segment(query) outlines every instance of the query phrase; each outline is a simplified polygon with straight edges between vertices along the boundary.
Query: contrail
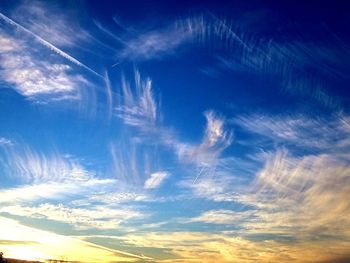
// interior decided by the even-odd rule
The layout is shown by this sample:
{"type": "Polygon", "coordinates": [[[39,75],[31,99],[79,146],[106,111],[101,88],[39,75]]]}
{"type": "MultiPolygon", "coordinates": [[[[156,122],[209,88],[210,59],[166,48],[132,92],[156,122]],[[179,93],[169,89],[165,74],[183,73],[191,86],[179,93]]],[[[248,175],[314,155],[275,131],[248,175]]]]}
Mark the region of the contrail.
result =
{"type": "Polygon", "coordinates": [[[104,77],[86,65],[82,63],[76,59],[65,52],[56,47],[52,44],[29,30],[11,19],[0,12],[0,18],[9,24],[16,27],[21,30],[31,35],[32,36],[43,45],[56,53],[61,56],[65,58],[71,62],[79,66],[84,68],[89,71],[95,75],[104,79],[104,77]]]}

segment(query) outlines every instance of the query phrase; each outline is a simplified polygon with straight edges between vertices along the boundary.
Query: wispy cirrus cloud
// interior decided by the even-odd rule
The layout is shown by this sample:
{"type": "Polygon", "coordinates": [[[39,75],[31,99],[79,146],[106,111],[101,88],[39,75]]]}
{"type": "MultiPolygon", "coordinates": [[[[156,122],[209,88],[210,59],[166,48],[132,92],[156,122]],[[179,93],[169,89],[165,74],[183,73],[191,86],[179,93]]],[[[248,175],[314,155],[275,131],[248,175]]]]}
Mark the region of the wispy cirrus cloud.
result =
{"type": "Polygon", "coordinates": [[[190,190],[189,196],[208,200],[218,202],[232,202],[236,201],[237,197],[237,188],[242,185],[233,174],[224,174],[221,172],[225,169],[218,167],[214,173],[213,171],[209,172],[205,170],[201,172],[197,175],[195,180],[193,177],[189,177],[182,180],[178,181],[178,186],[183,189],[190,190]]]}
{"type": "Polygon", "coordinates": [[[144,216],[139,212],[127,207],[108,207],[95,205],[87,208],[71,207],[61,204],[56,205],[48,203],[44,203],[37,206],[26,206],[22,205],[8,206],[0,208],[0,213],[7,213],[12,215],[51,220],[69,224],[76,228],[81,230],[94,228],[95,229],[114,229],[120,225],[120,224],[133,218],[140,218],[144,216]]]}
{"type": "Polygon", "coordinates": [[[46,154],[37,152],[27,147],[23,150],[19,151],[14,145],[6,148],[3,153],[4,159],[0,162],[8,181],[16,186],[8,186],[3,188],[0,194],[0,212],[7,214],[29,218],[47,219],[69,224],[77,228],[113,229],[126,220],[130,221],[131,219],[144,217],[146,213],[142,213],[133,208],[121,204],[129,201],[133,201],[142,196],[140,193],[137,197],[126,193],[120,193],[119,200],[117,200],[118,188],[120,185],[116,179],[110,178],[99,178],[95,172],[88,170],[75,159],[69,156],[64,157],[57,153],[46,154]]]}
{"type": "Polygon", "coordinates": [[[215,67],[210,66],[201,70],[215,78],[223,68],[238,72],[247,72],[257,74],[262,74],[267,78],[272,77],[279,82],[280,88],[295,94],[308,97],[330,108],[340,108],[340,101],[329,93],[328,88],[331,78],[347,79],[346,66],[342,57],[349,57],[349,48],[342,43],[337,37],[331,34],[321,25],[313,27],[318,36],[311,41],[306,34],[295,35],[286,28],[285,33],[274,37],[266,37],[253,27],[244,25],[245,20],[239,20],[231,21],[222,17],[218,17],[211,13],[206,13],[201,15],[191,16],[178,22],[186,32],[192,32],[194,43],[198,43],[211,50],[218,63],[215,67]],[[332,38],[336,45],[330,45],[330,42],[323,40],[332,38]],[[290,34],[294,36],[293,41],[288,41],[290,34]]]}
{"type": "Polygon", "coordinates": [[[11,14],[21,24],[31,32],[52,43],[61,47],[72,47],[78,45],[83,41],[89,40],[89,34],[78,25],[76,20],[70,19],[68,14],[73,15],[74,12],[72,8],[63,13],[61,11],[59,5],[49,5],[40,1],[22,1],[11,14]]]}
{"type": "Polygon", "coordinates": [[[216,262],[229,263],[234,259],[240,262],[248,263],[253,262],[288,262],[293,261],[299,263],[321,262],[327,260],[331,262],[347,251],[347,247],[346,242],[339,241],[337,248],[330,248],[325,241],[302,242],[294,244],[287,242],[280,242],[275,240],[271,240],[267,242],[261,241],[255,241],[235,236],[231,233],[227,232],[226,233],[190,232],[183,231],[173,232],[158,232],[134,233],[118,238],[126,244],[133,245],[140,247],[151,247],[156,248],[167,253],[161,257],[153,257],[153,262],[179,262],[183,263],[188,262],[216,262]]]}
{"type": "Polygon", "coordinates": [[[238,211],[226,210],[222,209],[220,210],[211,210],[203,212],[202,214],[197,217],[191,218],[190,222],[200,222],[212,224],[231,225],[238,225],[243,221],[251,220],[254,215],[251,211],[238,211]]]}
{"type": "Polygon", "coordinates": [[[164,127],[160,121],[160,110],[155,100],[151,87],[151,81],[147,79],[144,83],[140,78],[140,75],[137,71],[135,74],[136,92],[133,93],[127,83],[123,81],[122,86],[123,104],[117,108],[117,115],[126,125],[134,127],[143,132],[144,138],[173,151],[180,162],[187,165],[194,165],[196,170],[196,179],[204,174],[213,174],[218,165],[218,159],[223,151],[230,146],[233,140],[233,134],[231,130],[226,129],[226,120],[214,111],[206,111],[204,115],[206,119],[206,126],[201,143],[195,143],[183,142],[176,137],[173,131],[164,127]]]}
{"type": "MultiPolygon", "coordinates": [[[[227,120],[219,114],[212,110],[209,110],[204,113],[206,120],[206,126],[202,140],[198,143],[185,142],[178,139],[173,130],[166,127],[162,124],[160,116],[162,116],[158,103],[156,102],[154,93],[152,89],[152,84],[150,79],[142,80],[140,75],[136,70],[135,75],[135,87],[133,92],[129,84],[122,78],[122,92],[121,103],[116,109],[116,114],[127,126],[135,128],[142,133],[143,143],[162,146],[164,149],[171,150],[182,164],[193,166],[197,169],[197,177],[204,173],[209,174],[215,172],[219,158],[223,151],[231,145],[233,140],[233,132],[227,128],[227,120]]],[[[118,162],[118,170],[123,167],[122,162],[118,162]]],[[[116,157],[116,152],[114,149],[111,154],[116,157]]],[[[138,170],[135,167],[134,171],[138,170]]]]}
{"type": "Polygon", "coordinates": [[[94,177],[94,173],[91,173],[76,161],[65,157],[57,153],[45,154],[34,151],[28,147],[24,147],[24,149],[20,151],[14,148],[11,148],[5,152],[5,156],[7,164],[8,170],[6,174],[9,178],[17,180],[25,184],[29,183],[33,184],[53,182],[86,181],[94,177]]]}
{"type": "Polygon", "coordinates": [[[33,101],[42,102],[49,100],[78,100],[80,97],[80,90],[81,86],[86,86],[90,83],[84,77],[78,74],[74,74],[70,66],[62,63],[58,60],[54,62],[40,59],[42,55],[42,51],[33,47],[22,41],[9,36],[7,34],[1,33],[0,37],[1,41],[7,44],[1,48],[1,65],[3,69],[1,73],[1,77],[12,86],[17,92],[33,101]]]}
{"type": "Polygon", "coordinates": [[[40,200],[41,199],[48,199],[52,200],[75,196],[80,196],[90,192],[96,187],[102,189],[117,181],[110,178],[102,179],[98,178],[94,172],[88,170],[76,160],[63,156],[58,153],[52,153],[48,154],[36,152],[27,146],[18,145],[5,148],[2,154],[1,163],[4,178],[12,184],[1,191],[1,203],[20,203],[40,200]]]}
{"type": "Polygon", "coordinates": [[[0,145],[7,146],[12,146],[13,144],[12,140],[9,139],[4,137],[0,137],[0,145]]]}
{"type": "Polygon", "coordinates": [[[350,204],[346,197],[349,193],[350,168],[347,162],[334,156],[326,154],[305,156],[297,158],[288,155],[286,151],[279,151],[273,158],[269,160],[264,168],[258,173],[256,178],[252,185],[251,192],[245,195],[237,196],[241,202],[257,208],[258,214],[260,219],[254,222],[244,223],[245,233],[259,234],[260,233],[282,233],[305,240],[313,239],[318,236],[328,236],[328,240],[339,240],[340,237],[345,238],[349,237],[349,223],[350,204]]]}
{"type": "Polygon", "coordinates": [[[339,77],[343,79],[347,79],[346,66],[343,57],[349,57],[349,50],[336,36],[329,34],[321,25],[312,29],[319,33],[319,38],[312,41],[305,35],[296,35],[293,41],[287,41],[289,36],[285,38],[290,32],[286,28],[286,33],[273,37],[266,37],[254,28],[244,25],[245,21],[231,21],[208,12],[188,16],[177,20],[165,26],[154,27],[147,29],[134,30],[129,34],[121,35],[118,43],[124,46],[121,52],[117,53],[119,60],[130,60],[134,61],[158,59],[170,54],[175,54],[181,47],[194,48],[200,46],[210,50],[218,62],[215,69],[211,66],[203,70],[215,77],[216,73],[224,68],[235,71],[262,74],[279,82],[280,88],[294,94],[305,96],[314,100],[327,107],[334,108],[340,108],[340,100],[331,95],[327,88],[330,83],[330,79],[339,77]],[[330,45],[324,38],[331,38],[340,45],[330,45]],[[344,47],[339,50],[339,46],[344,47]]]}
{"type": "Polygon", "coordinates": [[[100,77],[103,78],[101,75],[86,65],[70,55],[57,47],[29,30],[5,15],[1,13],[0,14],[0,19],[4,21],[8,24],[26,33],[30,36],[32,37],[43,46],[49,49],[54,52],[60,56],[77,65],[87,70],[95,75],[100,77]]]}
{"type": "Polygon", "coordinates": [[[116,111],[117,116],[122,119],[125,124],[139,128],[141,130],[149,131],[153,129],[156,124],[157,120],[159,119],[159,115],[156,102],[152,90],[152,84],[151,79],[147,78],[145,80],[141,78],[140,72],[136,71],[135,70],[134,89],[131,89],[130,83],[126,81],[124,77],[122,79],[122,86],[121,84],[122,92],[122,101],[121,105],[117,106],[116,111]]]}
{"type": "Polygon", "coordinates": [[[36,202],[44,200],[61,200],[75,198],[87,195],[92,193],[97,188],[105,188],[116,183],[116,181],[111,179],[96,179],[98,178],[80,182],[73,181],[69,182],[60,182],[62,183],[53,182],[33,184],[28,184],[12,187],[8,187],[2,190],[0,194],[1,199],[0,203],[4,204],[4,206],[11,204],[18,204],[32,202],[36,202]]]}
{"type": "Polygon", "coordinates": [[[348,125],[348,119],[346,115],[342,114],[338,114],[329,118],[313,118],[302,115],[273,116],[257,114],[252,114],[254,115],[242,116],[232,119],[231,122],[254,134],[258,134],[274,142],[287,146],[289,145],[321,150],[322,151],[331,151],[348,149],[350,145],[348,125]]]}
{"type": "Polygon", "coordinates": [[[123,50],[118,55],[119,59],[140,60],[159,59],[166,55],[175,54],[175,50],[185,43],[190,41],[192,39],[192,35],[189,31],[184,28],[175,26],[177,24],[172,24],[165,28],[160,29],[148,30],[137,35],[125,41],[125,46],[123,50]]]}
{"type": "Polygon", "coordinates": [[[213,111],[208,111],[204,114],[207,122],[204,136],[201,143],[197,145],[192,145],[188,143],[183,143],[174,141],[173,147],[177,150],[177,154],[179,158],[183,161],[188,162],[192,162],[199,166],[205,167],[209,167],[213,166],[216,162],[221,153],[228,147],[230,146],[233,140],[233,135],[232,131],[225,129],[225,119],[221,117],[213,111]]]}

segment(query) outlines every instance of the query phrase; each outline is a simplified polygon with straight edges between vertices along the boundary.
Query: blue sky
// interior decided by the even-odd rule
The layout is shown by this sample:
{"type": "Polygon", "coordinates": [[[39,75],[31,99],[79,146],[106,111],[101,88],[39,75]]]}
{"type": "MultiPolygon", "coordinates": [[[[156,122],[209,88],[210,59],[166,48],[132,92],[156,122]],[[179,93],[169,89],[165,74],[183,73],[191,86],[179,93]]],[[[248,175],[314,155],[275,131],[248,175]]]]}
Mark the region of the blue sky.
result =
{"type": "Polygon", "coordinates": [[[1,1],[0,8],[0,221],[4,227],[0,231],[0,248],[7,256],[39,260],[56,259],[87,262],[339,262],[349,260],[350,230],[350,178],[349,155],[350,147],[349,78],[350,44],[346,3],[335,2],[254,1],[240,2],[191,1],[187,3],[151,1],[1,1]]]}

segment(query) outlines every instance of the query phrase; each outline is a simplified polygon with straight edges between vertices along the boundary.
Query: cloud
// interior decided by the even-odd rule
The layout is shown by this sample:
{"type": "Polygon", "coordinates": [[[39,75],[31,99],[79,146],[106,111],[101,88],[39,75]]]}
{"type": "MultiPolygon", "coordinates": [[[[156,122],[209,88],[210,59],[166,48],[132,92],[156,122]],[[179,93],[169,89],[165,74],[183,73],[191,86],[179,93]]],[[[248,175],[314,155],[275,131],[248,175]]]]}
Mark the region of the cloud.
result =
{"type": "Polygon", "coordinates": [[[191,177],[178,181],[177,185],[181,188],[184,189],[190,190],[190,197],[202,198],[213,201],[218,202],[233,202],[237,200],[237,194],[238,188],[242,186],[241,182],[236,177],[231,174],[226,174],[222,172],[225,170],[219,167],[216,170],[214,174],[207,171],[200,172],[200,173],[196,178],[201,175],[200,180],[195,180],[191,177]]]}
{"type": "Polygon", "coordinates": [[[140,213],[130,208],[122,207],[117,207],[111,208],[104,206],[91,206],[87,208],[76,208],[68,207],[62,204],[55,205],[53,204],[46,203],[36,206],[22,206],[24,205],[7,206],[0,209],[0,213],[7,213],[13,215],[42,219],[44,218],[70,224],[76,228],[81,230],[84,229],[114,229],[118,227],[120,223],[125,222],[134,218],[138,218],[142,217],[140,213]]]}
{"type": "Polygon", "coordinates": [[[132,191],[126,192],[116,192],[111,192],[94,194],[89,197],[89,200],[93,201],[97,201],[102,203],[109,204],[113,203],[113,204],[126,202],[135,201],[135,202],[140,201],[148,200],[149,198],[148,196],[142,193],[130,192],[132,191]]]}
{"type": "Polygon", "coordinates": [[[280,242],[273,240],[259,242],[235,236],[229,233],[195,232],[190,232],[182,231],[176,232],[172,231],[162,232],[151,232],[139,233],[141,234],[134,233],[118,238],[126,244],[141,247],[148,247],[157,248],[159,256],[154,258],[152,262],[203,262],[207,263],[214,262],[227,263],[232,262],[232,259],[242,263],[261,262],[285,262],[308,263],[322,261],[322,260],[336,258],[343,254],[347,255],[347,243],[339,242],[339,246],[335,250],[334,246],[327,246],[328,242],[316,241],[307,243],[303,242],[295,244],[288,242],[280,242]]]}
{"type": "Polygon", "coordinates": [[[2,137],[0,137],[0,145],[5,146],[12,146],[14,143],[9,139],[2,137]]]}
{"type": "Polygon", "coordinates": [[[128,42],[127,47],[123,51],[120,56],[123,58],[134,59],[148,59],[158,57],[160,57],[165,54],[172,51],[178,47],[184,40],[190,36],[184,32],[179,30],[170,29],[172,30],[166,30],[163,32],[156,31],[152,32],[147,32],[139,36],[135,39],[128,42]]]}
{"type": "Polygon", "coordinates": [[[113,185],[117,182],[112,179],[92,179],[85,181],[78,181],[60,182],[55,182],[32,184],[27,184],[14,187],[8,187],[0,192],[0,202],[6,205],[10,204],[23,203],[33,202],[45,200],[62,200],[64,199],[82,196],[93,193],[97,188],[102,189],[113,185]]]}
{"type": "Polygon", "coordinates": [[[93,178],[94,174],[88,171],[75,160],[64,157],[58,153],[45,154],[36,152],[25,146],[19,151],[13,148],[6,151],[5,156],[8,170],[4,173],[11,179],[15,179],[22,183],[28,183],[32,184],[56,182],[69,182],[73,181],[78,182],[83,182],[93,178]]]}
{"type": "Polygon", "coordinates": [[[206,111],[205,115],[207,123],[204,136],[201,143],[197,145],[192,145],[188,143],[173,141],[173,146],[175,149],[180,160],[187,162],[191,162],[195,163],[198,167],[212,167],[216,163],[219,156],[227,147],[231,145],[233,138],[232,132],[224,129],[225,121],[224,119],[220,117],[213,111],[206,111]]]}
{"type": "MultiPolygon", "coordinates": [[[[122,79],[122,103],[116,109],[117,116],[128,126],[134,127],[142,133],[142,142],[146,144],[163,146],[165,149],[169,149],[176,154],[177,158],[182,164],[193,165],[199,170],[197,177],[204,172],[207,173],[213,173],[217,165],[219,157],[226,148],[230,146],[233,140],[233,135],[232,131],[226,128],[226,120],[217,113],[211,110],[205,112],[204,115],[207,122],[202,141],[196,144],[182,141],[177,138],[173,130],[163,126],[160,120],[160,110],[158,105],[155,100],[150,79],[142,80],[139,73],[135,71],[135,90],[137,91],[132,92],[129,83],[122,79]]],[[[126,169],[122,165],[123,162],[119,162],[113,161],[118,164],[118,171],[126,169]]],[[[116,152],[114,149],[113,152],[114,159],[117,159],[116,152]]],[[[127,155],[123,151],[123,156],[127,155]]]]}
{"type": "Polygon", "coordinates": [[[0,13],[0,19],[22,31],[26,33],[31,36],[42,45],[47,48],[54,52],[60,56],[77,65],[87,70],[97,76],[102,78],[103,80],[103,76],[102,76],[89,67],[70,55],[52,44],[34,33],[29,30],[16,22],[10,18],[0,13]]]}
{"type": "Polygon", "coordinates": [[[256,27],[245,25],[247,18],[238,19],[231,21],[224,18],[218,17],[211,13],[191,16],[178,22],[186,32],[192,32],[194,43],[198,43],[211,51],[218,62],[215,66],[210,65],[205,71],[214,76],[224,68],[234,71],[262,75],[266,78],[273,78],[278,84],[282,90],[298,95],[309,97],[323,105],[330,108],[339,108],[340,102],[337,98],[331,96],[327,90],[330,85],[330,79],[338,78],[346,79],[347,74],[346,65],[341,57],[349,57],[348,48],[344,46],[338,38],[326,31],[323,25],[317,25],[312,28],[315,39],[310,40],[307,33],[295,35],[295,32],[302,32],[301,28],[295,25],[298,29],[293,31],[281,25],[283,33],[272,37],[266,37],[263,32],[257,31],[256,27]],[[331,42],[324,40],[332,38],[331,42]]]}
{"type": "Polygon", "coordinates": [[[348,238],[350,234],[348,230],[350,226],[347,219],[350,215],[350,203],[348,197],[349,191],[350,169],[348,162],[326,154],[305,156],[297,158],[288,156],[286,151],[279,151],[274,157],[268,161],[266,165],[258,174],[252,186],[251,193],[237,197],[241,202],[251,206],[256,207],[259,220],[244,224],[245,233],[282,233],[308,241],[315,239],[322,236],[327,236],[327,240],[334,242],[343,238],[348,238]]]}
{"type": "Polygon", "coordinates": [[[315,149],[325,151],[340,151],[338,150],[349,148],[350,144],[349,137],[350,133],[347,127],[347,117],[343,114],[326,117],[311,118],[303,115],[272,116],[259,114],[253,114],[251,115],[238,117],[231,120],[231,122],[254,134],[258,134],[278,144],[288,146],[288,145],[305,149],[315,149]]]}
{"type": "Polygon", "coordinates": [[[116,180],[108,178],[104,179],[97,178],[95,173],[86,169],[78,161],[68,157],[64,157],[58,153],[52,153],[46,154],[37,152],[22,144],[21,148],[11,147],[4,150],[2,159],[0,164],[3,172],[3,176],[11,185],[1,191],[0,196],[1,196],[0,203],[12,203],[34,201],[41,199],[56,199],[73,196],[77,196],[89,193],[98,186],[101,190],[110,185],[116,183],[116,180]]]}
{"type": "Polygon", "coordinates": [[[18,44],[14,42],[14,40],[10,38],[5,36],[6,35],[0,35],[0,52],[2,53],[9,52],[15,50],[19,48],[19,46],[18,44]]]}
{"type": "Polygon", "coordinates": [[[122,79],[122,104],[116,108],[117,116],[122,119],[125,124],[136,127],[142,130],[148,131],[152,130],[158,119],[157,105],[152,91],[152,81],[148,78],[143,81],[139,72],[135,70],[134,92],[132,91],[128,82],[126,82],[124,76],[122,79]]]}
{"type": "Polygon", "coordinates": [[[81,29],[74,20],[68,17],[74,13],[71,8],[63,13],[56,5],[47,5],[46,3],[39,1],[23,1],[12,13],[13,17],[14,17],[29,30],[33,33],[50,42],[61,47],[70,47],[78,45],[80,41],[88,41],[88,33],[81,29]]]}
{"type": "Polygon", "coordinates": [[[210,210],[203,213],[200,216],[192,218],[189,222],[200,222],[213,224],[234,225],[238,225],[240,221],[241,222],[251,218],[254,214],[250,211],[246,211],[244,212],[238,211],[226,210],[220,209],[222,210],[210,210]]]}
{"type": "Polygon", "coordinates": [[[160,172],[156,172],[150,175],[150,177],[145,181],[144,186],[145,189],[151,189],[158,188],[164,181],[169,175],[169,173],[164,171],[158,171],[160,172]]]}
{"type": "Polygon", "coordinates": [[[194,24],[189,28],[182,26],[181,22],[177,21],[174,23],[170,23],[164,27],[144,30],[140,30],[137,34],[127,38],[123,42],[126,47],[117,55],[121,59],[126,59],[135,61],[144,60],[156,59],[160,59],[167,55],[175,54],[175,51],[178,51],[180,47],[193,40],[194,32],[200,30],[200,24],[194,24]]]}
{"type": "Polygon", "coordinates": [[[76,100],[80,98],[80,87],[88,85],[88,81],[82,76],[77,74],[73,74],[71,66],[57,62],[52,62],[41,59],[42,52],[39,48],[34,48],[23,41],[0,33],[0,39],[9,43],[11,43],[11,48],[8,48],[0,54],[1,60],[0,64],[3,69],[1,72],[1,77],[12,86],[17,92],[31,100],[39,102],[50,100],[76,100]]]}
{"type": "MultiPolygon", "coordinates": [[[[110,143],[110,151],[111,161],[109,171],[109,173],[126,185],[139,187],[143,186],[144,182],[153,171],[160,170],[159,159],[158,153],[155,146],[149,141],[155,134],[151,130],[151,134],[142,132],[141,136],[137,135],[136,137],[130,136],[124,137],[118,142],[110,143]]],[[[128,132],[131,133],[130,129],[128,132]]]]}

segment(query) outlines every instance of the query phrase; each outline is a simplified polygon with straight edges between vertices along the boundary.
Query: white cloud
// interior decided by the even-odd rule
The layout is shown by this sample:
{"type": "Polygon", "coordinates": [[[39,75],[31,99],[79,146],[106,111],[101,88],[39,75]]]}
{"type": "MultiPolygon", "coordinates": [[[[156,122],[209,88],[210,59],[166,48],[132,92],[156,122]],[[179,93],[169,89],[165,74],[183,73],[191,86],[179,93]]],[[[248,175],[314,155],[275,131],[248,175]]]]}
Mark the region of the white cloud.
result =
{"type": "MultiPolygon", "coordinates": [[[[214,174],[219,160],[220,156],[225,149],[230,146],[233,140],[233,133],[226,128],[226,120],[218,114],[213,111],[207,111],[204,113],[207,123],[203,138],[201,142],[196,144],[192,143],[183,142],[177,139],[173,131],[162,126],[159,120],[160,113],[151,88],[151,80],[142,81],[138,72],[135,72],[135,87],[136,91],[132,92],[129,84],[123,78],[122,83],[122,105],[116,108],[117,116],[126,124],[130,126],[135,127],[144,134],[147,141],[157,145],[162,145],[174,152],[177,156],[179,161],[184,164],[193,165],[201,171],[195,176],[197,177],[204,172],[208,174],[214,174]]],[[[114,162],[118,164],[118,170],[125,170],[121,162],[114,162]]],[[[117,158],[115,149],[112,153],[115,159],[117,158]]]]}
{"type": "Polygon", "coordinates": [[[151,189],[158,188],[164,181],[169,175],[169,173],[164,171],[161,171],[151,174],[149,178],[145,181],[144,186],[145,189],[151,189]]]}
{"type": "Polygon", "coordinates": [[[5,174],[11,179],[18,180],[22,183],[27,183],[34,184],[56,182],[83,182],[93,178],[95,174],[86,170],[83,166],[73,159],[66,158],[57,153],[44,154],[36,152],[25,146],[24,145],[20,151],[13,148],[9,149],[6,153],[7,170],[5,170],[5,174]]]}
{"type": "Polygon", "coordinates": [[[123,41],[125,46],[118,56],[122,59],[138,60],[157,59],[161,58],[165,55],[173,54],[178,48],[193,39],[193,33],[185,27],[179,25],[179,23],[175,23],[164,28],[153,30],[148,30],[138,34],[137,36],[123,41]]]}
{"type": "Polygon", "coordinates": [[[8,24],[14,27],[20,31],[25,33],[36,40],[37,41],[32,43],[39,43],[42,45],[41,46],[45,47],[63,58],[64,58],[72,63],[81,67],[87,70],[95,75],[100,77],[103,78],[103,76],[102,76],[89,67],[70,55],[46,40],[42,38],[28,29],[19,24],[10,18],[1,13],[0,14],[0,19],[4,21],[8,24]]]}
{"type": "Polygon", "coordinates": [[[34,202],[42,200],[62,200],[64,199],[82,196],[93,193],[98,189],[109,187],[112,185],[115,185],[116,181],[112,179],[90,179],[86,181],[55,182],[32,184],[28,184],[10,188],[2,189],[0,193],[0,203],[12,204],[19,203],[23,203],[34,202]]]}
{"type": "Polygon", "coordinates": [[[45,203],[38,206],[27,206],[19,205],[0,208],[0,212],[15,215],[42,219],[43,218],[70,224],[79,229],[93,228],[100,229],[115,229],[121,223],[129,220],[133,218],[138,218],[142,217],[140,213],[130,208],[121,207],[109,208],[105,206],[91,206],[88,208],[74,208],[68,207],[62,204],[55,205],[47,203],[45,203]]]}
{"type": "Polygon", "coordinates": [[[229,176],[222,174],[222,171],[219,167],[214,174],[208,172],[205,174],[200,173],[198,177],[200,177],[198,181],[191,177],[178,182],[178,186],[184,189],[188,189],[191,191],[190,194],[191,197],[203,198],[209,200],[217,202],[231,202],[237,200],[237,188],[240,188],[241,184],[239,182],[235,177],[230,174],[229,176]]]}
{"type": "Polygon", "coordinates": [[[41,59],[42,53],[40,49],[29,47],[27,43],[5,35],[1,35],[1,39],[5,39],[10,43],[16,43],[19,47],[8,49],[0,54],[1,60],[0,64],[3,69],[1,72],[1,77],[7,82],[12,85],[15,90],[22,95],[34,101],[44,101],[50,99],[79,99],[79,91],[82,86],[88,85],[88,81],[80,75],[73,74],[71,67],[65,64],[55,62],[47,61],[41,59]]]}
{"type": "Polygon", "coordinates": [[[19,48],[19,46],[11,39],[2,35],[0,35],[0,54],[6,52],[12,51],[19,48]]]}
{"type": "Polygon", "coordinates": [[[38,1],[25,1],[16,8],[12,14],[18,21],[35,34],[43,38],[56,45],[67,47],[75,46],[80,41],[88,40],[88,33],[81,29],[77,24],[75,20],[69,18],[69,13],[73,14],[72,10],[67,10],[63,13],[54,5],[48,5],[44,2],[38,1]]]}
{"type": "Polygon", "coordinates": [[[232,133],[229,131],[225,131],[224,127],[225,123],[225,120],[217,115],[215,112],[211,111],[206,111],[205,115],[207,122],[205,137],[202,144],[207,147],[218,148],[225,148],[231,144],[232,142],[232,133]]]}
{"type": "Polygon", "coordinates": [[[198,167],[205,169],[215,167],[221,154],[225,149],[231,145],[233,136],[231,131],[225,129],[225,120],[212,111],[206,111],[205,115],[207,122],[205,133],[201,143],[196,145],[190,144],[188,143],[178,142],[175,140],[172,141],[172,147],[174,147],[178,156],[181,161],[189,163],[194,163],[198,167]]]}
{"type": "Polygon", "coordinates": [[[331,151],[349,146],[350,142],[349,137],[350,133],[347,127],[346,116],[342,115],[338,115],[332,116],[332,119],[310,118],[302,115],[292,116],[272,116],[255,114],[248,116],[243,116],[233,119],[232,122],[242,127],[252,133],[258,134],[270,139],[281,144],[310,148],[331,151]]]}
{"type": "Polygon", "coordinates": [[[117,193],[113,191],[113,192],[102,193],[98,194],[94,194],[89,197],[89,200],[94,201],[98,201],[107,204],[111,204],[127,202],[134,201],[142,201],[147,200],[150,198],[146,195],[141,193],[129,192],[117,192],[117,193]]]}
{"type": "Polygon", "coordinates": [[[237,225],[243,221],[251,218],[253,215],[252,211],[243,211],[245,212],[238,211],[240,212],[230,210],[226,210],[220,209],[222,210],[210,210],[203,213],[200,216],[196,217],[190,219],[190,222],[201,222],[213,224],[235,225],[237,225]]]}
{"type": "Polygon", "coordinates": [[[13,144],[13,142],[9,139],[2,137],[0,137],[0,145],[8,146],[12,146],[13,144]]]}
{"type": "Polygon", "coordinates": [[[108,178],[104,179],[98,178],[94,172],[88,170],[76,160],[68,156],[64,157],[57,153],[44,154],[36,152],[22,144],[19,151],[16,147],[6,148],[3,153],[3,157],[1,161],[1,168],[3,172],[3,177],[7,179],[11,184],[17,186],[4,188],[0,193],[0,203],[11,203],[36,201],[42,199],[61,199],[69,197],[75,197],[94,192],[97,187],[100,190],[115,184],[117,180],[108,178]]]}
{"type": "Polygon", "coordinates": [[[116,108],[117,116],[122,119],[125,124],[139,128],[139,129],[148,131],[152,129],[156,123],[158,117],[157,109],[157,105],[153,95],[152,88],[152,81],[148,78],[144,80],[141,77],[140,73],[137,70],[135,73],[135,81],[134,83],[135,91],[133,92],[130,87],[130,83],[126,82],[124,78],[122,78],[122,99],[123,103],[116,108]]]}

